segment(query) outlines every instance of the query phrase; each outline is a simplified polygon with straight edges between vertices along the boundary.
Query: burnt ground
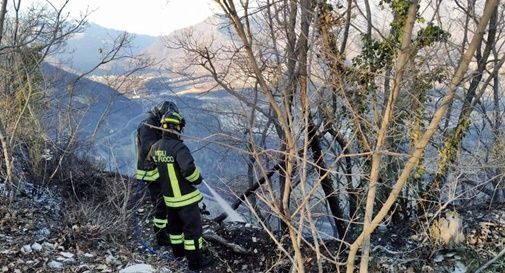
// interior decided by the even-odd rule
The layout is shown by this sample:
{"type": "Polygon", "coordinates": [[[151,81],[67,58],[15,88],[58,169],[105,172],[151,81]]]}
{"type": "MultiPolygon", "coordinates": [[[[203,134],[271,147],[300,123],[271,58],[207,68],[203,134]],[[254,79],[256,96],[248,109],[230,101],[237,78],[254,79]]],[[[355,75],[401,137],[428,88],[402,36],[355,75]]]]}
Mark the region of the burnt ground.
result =
{"type": "MultiPolygon", "coordinates": [[[[104,272],[117,272],[131,265],[138,264],[149,264],[154,270],[150,272],[187,272],[184,263],[173,261],[170,257],[170,251],[162,249],[156,254],[149,253],[139,243],[139,239],[134,235],[131,222],[120,226],[101,226],[95,223],[70,221],[66,213],[68,204],[56,198],[54,202],[42,202],[30,196],[26,195],[17,197],[15,202],[8,205],[4,198],[0,203],[0,272],[77,272],[81,273],[104,272]]],[[[464,243],[449,247],[431,241],[423,231],[415,231],[407,225],[401,228],[387,227],[379,230],[373,237],[370,267],[370,272],[401,272],[452,273],[473,272],[481,265],[492,258],[504,247],[505,235],[505,206],[469,208],[460,212],[464,222],[464,243]]],[[[242,247],[247,253],[241,254],[213,239],[207,239],[208,249],[216,263],[207,272],[289,272],[291,264],[267,233],[260,228],[240,223],[226,223],[221,226],[206,219],[204,228],[230,243],[242,247]]],[[[335,256],[341,244],[335,241],[321,242],[321,251],[328,260],[322,263],[323,272],[339,272],[333,261],[345,262],[345,252],[340,255],[340,259],[335,256]]],[[[147,201],[135,210],[140,222],[141,238],[149,246],[153,240],[148,219],[150,203],[147,201]]],[[[307,272],[318,272],[318,264],[315,252],[305,244],[304,255],[307,272]]],[[[505,272],[505,262],[502,258],[483,272],[492,273],[505,272]]],[[[281,242],[287,242],[287,238],[278,238],[281,242]]]]}

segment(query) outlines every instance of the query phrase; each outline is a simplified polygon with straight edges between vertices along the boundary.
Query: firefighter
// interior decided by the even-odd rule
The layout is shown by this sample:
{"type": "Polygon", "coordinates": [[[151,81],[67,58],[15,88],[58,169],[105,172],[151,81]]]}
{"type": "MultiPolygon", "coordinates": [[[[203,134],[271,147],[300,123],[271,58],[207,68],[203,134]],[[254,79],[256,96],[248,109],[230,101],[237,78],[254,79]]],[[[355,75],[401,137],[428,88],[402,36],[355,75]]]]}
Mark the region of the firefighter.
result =
{"type": "Polygon", "coordinates": [[[202,195],[196,186],[202,182],[202,176],[199,169],[196,165],[190,151],[180,138],[180,135],[185,125],[185,121],[178,111],[169,111],[162,118],[160,122],[163,129],[162,138],[153,145],[148,155],[148,162],[151,163],[149,170],[153,173],[159,174],[159,181],[161,184],[164,200],[167,207],[168,223],[167,227],[174,256],[179,257],[185,255],[188,261],[188,268],[192,271],[198,271],[210,265],[212,261],[202,253],[203,240],[202,235],[202,226],[201,213],[198,204],[202,199],[202,195]]]}
{"type": "Polygon", "coordinates": [[[169,246],[170,244],[166,227],[167,225],[167,210],[163,198],[161,190],[161,186],[159,182],[157,182],[158,174],[150,171],[145,168],[147,156],[152,144],[153,144],[161,138],[161,130],[147,126],[150,125],[160,127],[160,121],[162,116],[168,111],[174,111],[178,112],[178,108],[175,103],[168,101],[163,101],[150,110],[147,118],[141,122],[137,129],[136,141],[137,147],[137,166],[136,179],[147,183],[151,198],[151,200],[155,208],[155,211],[153,219],[153,227],[155,234],[157,247],[169,246]]]}

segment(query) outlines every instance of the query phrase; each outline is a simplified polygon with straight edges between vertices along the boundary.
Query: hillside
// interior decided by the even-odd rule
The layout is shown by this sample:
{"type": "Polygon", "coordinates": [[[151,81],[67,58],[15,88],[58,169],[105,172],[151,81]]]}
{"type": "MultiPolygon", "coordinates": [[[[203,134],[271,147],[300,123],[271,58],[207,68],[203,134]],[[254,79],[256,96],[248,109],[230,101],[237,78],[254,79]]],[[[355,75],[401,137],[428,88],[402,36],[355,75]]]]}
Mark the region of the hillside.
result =
{"type": "Polygon", "coordinates": [[[210,138],[208,143],[200,140],[219,133],[223,130],[232,132],[234,128],[223,124],[229,124],[227,119],[232,117],[217,117],[220,108],[240,107],[222,93],[218,92],[201,97],[197,95],[177,95],[177,93],[190,89],[195,85],[194,81],[167,82],[162,78],[155,78],[143,81],[132,77],[131,81],[141,81],[137,86],[137,91],[143,98],[128,98],[120,92],[102,83],[90,79],[94,77],[80,79],[75,86],[75,90],[70,88],[78,76],[49,64],[44,64],[43,71],[51,87],[49,105],[50,110],[47,115],[47,129],[50,135],[54,136],[63,134],[62,128],[78,128],[78,135],[81,140],[93,143],[97,153],[93,156],[100,162],[107,162],[106,168],[113,170],[117,169],[126,174],[133,174],[135,170],[135,163],[136,157],[134,135],[137,127],[143,119],[147,117],[147,111],[162,100],[171,100],[177,103],[188,122],[185,132],[188,136],[187,142],[191,149],[195,150],[195,157],[209,181],[228,180],[236,176],[237,171],[245,168],[246,163],[241,163],[242,156],[227,153],[225,148],[212,142],[219,138],[210,138]],[[69,121],[65,111],[69,106],[70,101],[72,120],[69,121]],[[215,175],[215,170],[219,170],[219,176],[215,175]]]}
{"type": "MultiPolygon", "coordinates": [[[[170,35],[159,37],[150,45],[143,49],[141,53],[160,61],[160,66],[163,70],[176,71],[180,71],[187,68],[188,62],[187,55],[180,46],[180,41],[188,42],[193,41],[208,43],[212,42],[213,46],[217,48],[223,45],[230,45],[234,37],[226,18],[221,15],[214,15],[202,22],[190,27],[174,31],[170,35]]],[[[204,72],[192,66],[187,73],[190,74],[204,72]]]]}
{"type": "MultiPolygon", "coordinates": [[[[115,39],[125,32],[107,28],[89,22],[83,32],[74,34],[67,42],[65,48],[52,58],[57,62],[78,72],[86,72],[91,70],[101,59],[106,50],[111,47],[115,39]]],[[[131,34],[131,41],[119,54],[134,56],[139,54],[147,47],[158,39],[152,36],[135,34],[131,34]]],[[[93,72],[94,75],[115,74],[120,73],[124,71],[124,63],[117,63],[109,65],[103,66],[93,72]]]]}

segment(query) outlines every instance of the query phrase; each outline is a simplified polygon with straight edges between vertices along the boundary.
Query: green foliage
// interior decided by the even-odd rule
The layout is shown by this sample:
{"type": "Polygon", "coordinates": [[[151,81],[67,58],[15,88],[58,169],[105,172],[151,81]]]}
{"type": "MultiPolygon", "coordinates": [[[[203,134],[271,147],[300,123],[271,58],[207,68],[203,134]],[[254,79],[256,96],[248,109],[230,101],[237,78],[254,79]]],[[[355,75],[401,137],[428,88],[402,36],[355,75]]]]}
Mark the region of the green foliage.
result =
{"type": "Polygon", "coordinates": [[[388,39],[382,42],[379,41],[363,33],[362,38],[363,44],[361,54],[352,59],[353,65],[361,69],[368,70],[372,72],[377,72],[383,68],[391,65],[394,57],[396,53],[395,44],[388,39]]]}
{"type": "Polygon", "coordinates": [[[323,2],[319,2],[317,7],[318,11],[319,23],[321,27],[319,29],[319,34],[323,36],[327,35],[328,37],[323,39],[323,40],[327,39],[328,44],[327,45],[329,51],[336,56],[340,56],[340,53],[338,49],[336,35],[332,31],[328,31],[336,24],[333,6],[329,3],[323,2]]]}
{"type": "Polygon", "coordinates": [[[384,4],[388,4],[395,14],[397,14],[401,16],[406,16],[408,9],[409,6],[411,2],[407,0],[382,0],[379,2],[379,6],[383,6],[384,4]]]}
{"type": "Polygon", "coordinates": [[[401,32],[404,26],[405,20],[407,16],[409,7],[412,1],[406,0],[384,0],[380,2],[380,5],[384,5],[384,3],[389,5],[394,15],[393,20],[390,24],[391,28],[391,35],[394,40],[399,43],[399,40],[401,36],[401,32]]]}
{"type": "MultiPolygon", "coordinates": [[[[393,12],[394,18],[390,25],[391,27],[389,36],[383,41],[379,41],[364,33],[361,38],[363,44],[361,54],[353,59],[353,65],[361,69],[368,69],[372,72],[377,72],[386,67],[390,67],[400,48],[400,38],[405,22],[410,2],[407,0],[382,0],[380,5],[388,4],[393,12]]],[[[451,35],[440,27],[429,23],[426,27],[419,30],[417,36],[413,52],[418,52],[420,49],[431,46],[437,42],[446,42],[451,35]]],[[[417,16],[418,22],[424,22],[424,18],[417,16]]]]}
{"type": "Polygon", "coordinates": [[[333,12],[334,9],[332,4],[324,1],[319,1],[318,3],[318,7],[320,10],[320,14],[328,14],[332,12],[333,12]]]}
{"type": "Polygon", "coordinates": [[[440,83],[448,78],[447,77],[442,68],[433,68],[435,69],[426,72],[422,71],[415,71],[412,82],[411,93],[416,97],[419,108],[431,99],[426,95],[429,90],[433,89],[435,81],[436,82],[440,83]]]}
{"type": "Polygon", "coordinates": [[[439,42],[445,42],[449,39],[450,35],[451,34],[441,28],[441,27],[433,25],[433,23],[428,23],[428,25],[424,28],[418,31],[417,36],[416,43],[417,48],[422,48],[432,46],[434,43],[439,42]]]}
{"type": "Polygon", "coordinates": [[[439,153],[439,157],[440,157],[438,166],[437,173],[440,174],[444,173],[447,166],[452,160],[456,158],[459,151],[459,146],[461,141],[468,130],[470,126],[471,122],[470,118],[466,118],[461,121],[456,128],[456,131],[444,140],[444,144],[442,149],[439,153]]]}

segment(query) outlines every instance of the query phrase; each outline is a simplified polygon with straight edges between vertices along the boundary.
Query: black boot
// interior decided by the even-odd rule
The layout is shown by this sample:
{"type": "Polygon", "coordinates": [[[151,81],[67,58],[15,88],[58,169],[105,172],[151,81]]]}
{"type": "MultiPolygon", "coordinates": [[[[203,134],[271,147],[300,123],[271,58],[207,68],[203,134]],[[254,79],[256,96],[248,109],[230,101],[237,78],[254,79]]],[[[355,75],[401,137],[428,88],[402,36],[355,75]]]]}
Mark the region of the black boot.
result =
{"type": "Polygon", "coordinates": [[[169,246],[170,244],[167,231],[166,228],[159,228],[155,226],[154,229],[155,234],[156,238],[156,243],[158,247],[165,246],[169,246]]]}
{"type": "Polygon", "coordinates": [[[185,253],[183,244],[173,244],[171,245],[172,249],[172,252],[174,257],[177,258],[181,258],[185,257],[185,253]]]}
{"type": "Polygon", "coordinates": [[[188,260],[188,269],[193,272],[203,272],[202,270],[212,265],[213,263],[213,259],[209,256],[205,255],[202,255],[201,251],[202,250],[199,249],[195,250],[186,250],[186,256],[188,260]]]}

